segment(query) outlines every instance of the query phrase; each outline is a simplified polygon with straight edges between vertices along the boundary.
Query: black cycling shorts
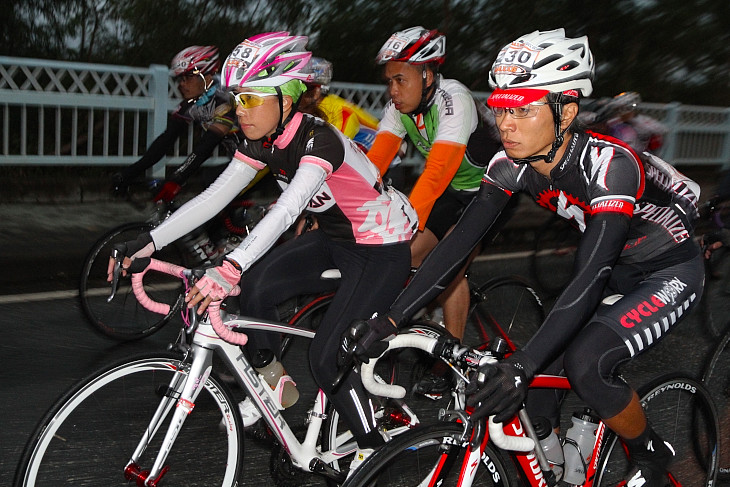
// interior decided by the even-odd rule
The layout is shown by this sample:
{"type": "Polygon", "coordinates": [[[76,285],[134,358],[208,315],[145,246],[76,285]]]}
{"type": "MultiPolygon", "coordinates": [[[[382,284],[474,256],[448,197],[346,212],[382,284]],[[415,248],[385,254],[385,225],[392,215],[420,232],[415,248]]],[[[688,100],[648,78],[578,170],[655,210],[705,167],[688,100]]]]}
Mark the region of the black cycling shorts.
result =
{"type": "Polygon", "coordinates": [[[435,234],[438,240],[441,241],[448,231],[458,220],[466,207],[477,193],[477,191],[459,191],[450,187],[436,200],[427,220],[425,227],[435,234]]]}

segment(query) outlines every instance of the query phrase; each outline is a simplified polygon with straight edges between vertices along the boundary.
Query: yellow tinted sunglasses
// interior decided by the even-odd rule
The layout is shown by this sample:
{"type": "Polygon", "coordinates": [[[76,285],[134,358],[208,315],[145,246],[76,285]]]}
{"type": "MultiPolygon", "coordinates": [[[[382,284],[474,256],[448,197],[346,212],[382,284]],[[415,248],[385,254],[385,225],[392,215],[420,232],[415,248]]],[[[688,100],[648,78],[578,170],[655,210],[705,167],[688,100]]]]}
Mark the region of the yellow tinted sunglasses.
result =
{"type": "Polygon", "coordinates": [[[265,98],[271,96],[276,96],[276,94],[270,93],[262,93],[258,92],[254,93],[250,92],[240,92],[242,93],[229,92],[232,106],[236,107],[240,106],[245,109],[256,107],[261,105],[265,102],[265,98]]]}

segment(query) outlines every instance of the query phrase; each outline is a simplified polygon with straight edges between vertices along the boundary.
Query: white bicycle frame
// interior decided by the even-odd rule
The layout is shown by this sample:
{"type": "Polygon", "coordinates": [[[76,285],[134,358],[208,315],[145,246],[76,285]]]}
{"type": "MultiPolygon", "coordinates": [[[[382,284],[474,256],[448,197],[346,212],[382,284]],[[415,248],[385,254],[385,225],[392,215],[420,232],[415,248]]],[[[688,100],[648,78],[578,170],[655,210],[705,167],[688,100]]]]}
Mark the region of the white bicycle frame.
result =
{"type": "MultiPolygon", "coordinates": [[[[213,354],[217,353],[226,364],[238,383],[257,407],[276,438],[289,455],[294,465],[306,471],[314,471],[317,466],[327,470],[327,465],[354,452],[357,447],[349,431],[338,435],[333,450],[323,451],[317,443],[322,424],[326,416],[327,398],[320,388],[317,393],[314,404],[308,415],[308,426],[304,441],[300,443],[280,412],[274,391],[256,371],[239,348],[247,339],[245,333],[234,332],[233,328],[281,333],[312,339],[316,331],[275,322],[228,315],[220,310],[220,303],[211,303],[208,309],[209,319],[195,322],[187,328],[194,330],[189,352],[193,358],[187,375],[176,375],[170,383],[170,390],[180,391],[179,396],[163,398],[149,425],[130,460],[128,466],[138,463],[147,446],[174,404],[176,408],[162,445],[148,476],[150,480],[157,479],[163,471],[168,452],[171,450],[188,414],[192,413],[196,399],[211,372],[213,354]]],[[[150,269],[181,277],[187,269],[152,259],[150,266],[144,272],[133,275],[133,286],[135,294],[142,305],[149,310],[167,314],[168,305],[152,302],[146,295],[142,286],[143,275],[150,269]]],[[[229,415],[224,418],[226,426],[230,431],[235,411],[228,411],[229,415]]],[[[418,420],[413,412],[404,406],[404,410],[410,417],[410,425],[418,424],[418,420]]],[[[401,426],[388,431],[394,435],[410,427],[401,426]]],[[[197,316],[194,311],[190,314],[197,320],[197,316]]]]}

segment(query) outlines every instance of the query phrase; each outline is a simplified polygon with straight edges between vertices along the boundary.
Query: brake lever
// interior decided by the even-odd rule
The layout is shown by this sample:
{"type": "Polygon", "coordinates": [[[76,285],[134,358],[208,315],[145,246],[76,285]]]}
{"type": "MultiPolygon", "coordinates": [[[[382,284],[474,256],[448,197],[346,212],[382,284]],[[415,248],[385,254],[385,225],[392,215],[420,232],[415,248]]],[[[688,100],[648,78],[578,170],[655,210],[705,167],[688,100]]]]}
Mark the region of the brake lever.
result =
{"type": "Polygon", "coordinates": [[[108,303],[112,301],[116,294],[118,286],[119,280],[122,270],[122,262],[124,257],[119,255],[121,254],[118,249],[112,249],[112,256],[115,260],[115,262],[112,273],[111,290],[109,297],[107,299],[108,303]]]}

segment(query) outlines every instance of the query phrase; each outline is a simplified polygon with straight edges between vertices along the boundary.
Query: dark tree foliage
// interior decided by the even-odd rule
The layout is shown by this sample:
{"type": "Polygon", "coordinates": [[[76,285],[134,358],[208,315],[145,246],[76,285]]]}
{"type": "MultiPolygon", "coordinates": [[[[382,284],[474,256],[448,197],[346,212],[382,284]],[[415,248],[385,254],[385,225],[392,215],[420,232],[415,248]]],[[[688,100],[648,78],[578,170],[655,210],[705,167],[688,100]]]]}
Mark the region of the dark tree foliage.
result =
{"type": "Polygon", "coordinates": [[[569,36],[587,35],[597,63],[594,96],[611,96],[620,91],[639,91],[645,101],[660,102],[678,101],[689,104],[730,105],[730,59],[730,2],[714,0],[623,0],[588,2],[581,0],[428,0],[395,2],[391,0],[185,0],[0,0],[0,55],[144,66],[154,63],[167,65],[176,52],[191,44],[217,44],[224,58],[242,39],[263,31],[285,30],[310,36],[310,49],[335,63],[335,80],[376,84],[381,81],[381,70],[373,61],[381,45],[394,31],[417,25],[439,29],[447,35],[447,59],[442,71],[446,76],[459,79],[475,91],[489,91],[488,71],[500,47],[526,32],[564,27],[569,36]]]}

